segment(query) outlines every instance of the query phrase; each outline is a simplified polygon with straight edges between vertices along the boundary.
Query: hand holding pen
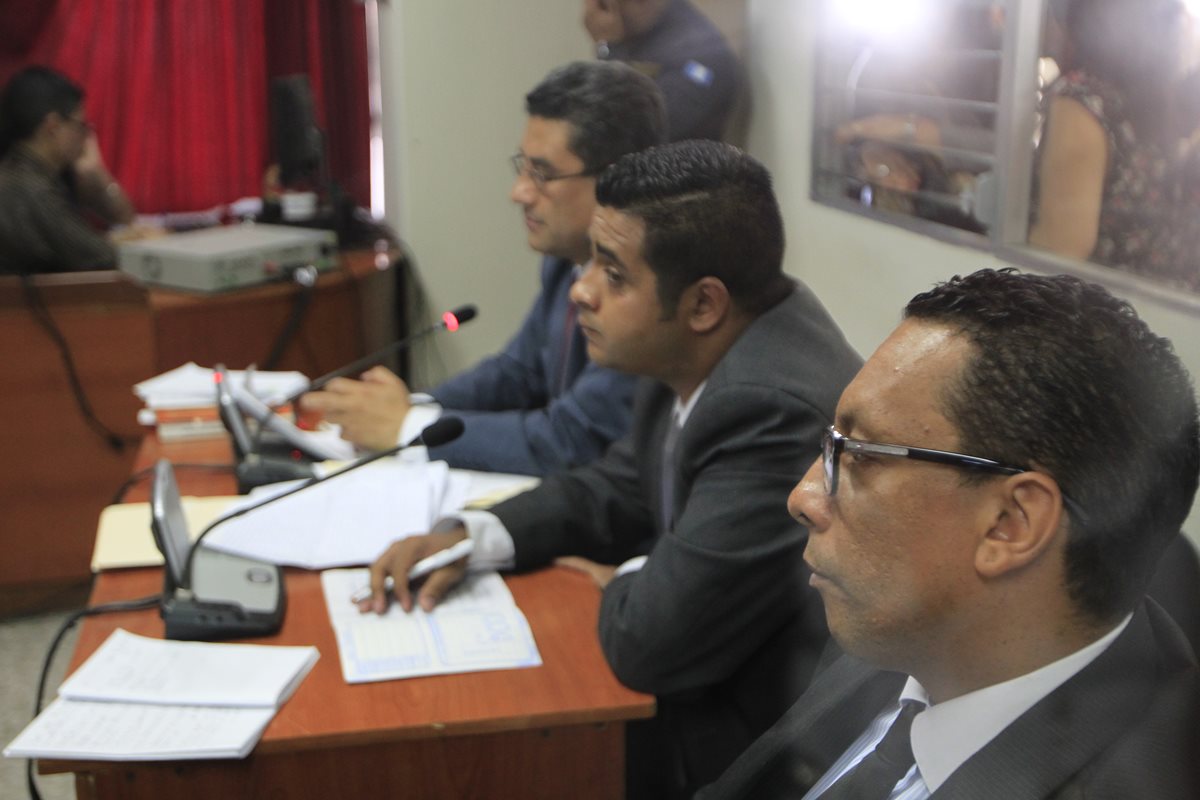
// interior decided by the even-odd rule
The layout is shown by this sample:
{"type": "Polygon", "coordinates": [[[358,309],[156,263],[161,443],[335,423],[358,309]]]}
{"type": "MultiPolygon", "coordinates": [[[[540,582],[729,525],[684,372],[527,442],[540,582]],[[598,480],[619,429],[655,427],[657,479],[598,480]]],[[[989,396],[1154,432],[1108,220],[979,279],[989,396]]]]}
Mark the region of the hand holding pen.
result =
{"type": "Polygon", "coordinates": [[[466,570],[466,561],[474,545],[459,520],[444,520],[439,522],[429,534],[411,537],[394,542],[370,567],[370,586],[351,596],[361,611],[373,611],[380,613],[386,612],[388,592],[392,593],[405,612],[411,611],[414,605],[414,598],[408,582],[424,577],[425,581],[417,593],[417,601],[423,610],[430,612],[444,594],[461,580],[466,570]],[[396,580],[402,574],[406,580],[396,580]]]}

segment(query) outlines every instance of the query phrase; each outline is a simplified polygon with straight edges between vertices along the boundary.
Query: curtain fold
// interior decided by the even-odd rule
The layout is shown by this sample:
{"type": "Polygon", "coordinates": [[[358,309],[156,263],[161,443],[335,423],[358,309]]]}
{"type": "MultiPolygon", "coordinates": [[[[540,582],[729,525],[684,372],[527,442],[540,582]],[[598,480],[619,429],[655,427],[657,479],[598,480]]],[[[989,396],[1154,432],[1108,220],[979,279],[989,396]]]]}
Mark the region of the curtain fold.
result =
{"type": "Polygon", "coordinates": [[[268,162],[268,84],[271,76],[303,72],[311,77],[318,122],[328,131],[330,168],[334,177],[361,205],[368,202],[369,123],[366,96],[365,38],[362,7],[351,0],[0,0],[0,81],[28,63],[42,63],[62,71],[85,88],[87,112],[94,123],[105,160],[141,212],[199,210],[260,193],[262,173],[268,162]]]}

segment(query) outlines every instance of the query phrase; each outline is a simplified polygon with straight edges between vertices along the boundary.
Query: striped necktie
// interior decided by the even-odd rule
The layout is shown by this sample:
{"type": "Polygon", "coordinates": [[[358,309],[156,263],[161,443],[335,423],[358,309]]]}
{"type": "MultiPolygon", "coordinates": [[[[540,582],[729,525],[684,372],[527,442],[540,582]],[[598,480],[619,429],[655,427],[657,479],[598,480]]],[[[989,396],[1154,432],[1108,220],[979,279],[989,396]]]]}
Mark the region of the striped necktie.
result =
{"type": "Polygon", "coordinates": [[[926,707],[923,703],[907,700],[902,702],[901,711],[884,736],[872,751],[821,795],[820,800],[885,800],[890,797],[895,786],[911,769],[915,760],[911,745],[911,728],[914,717],[926,707]]]}

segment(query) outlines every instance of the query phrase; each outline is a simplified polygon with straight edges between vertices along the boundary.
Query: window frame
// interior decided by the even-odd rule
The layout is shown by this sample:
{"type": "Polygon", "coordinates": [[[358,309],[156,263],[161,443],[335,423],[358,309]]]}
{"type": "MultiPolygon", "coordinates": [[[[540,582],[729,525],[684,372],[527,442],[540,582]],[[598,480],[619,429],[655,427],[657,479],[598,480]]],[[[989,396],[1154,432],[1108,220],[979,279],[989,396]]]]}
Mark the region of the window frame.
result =
{"type": "MultiPolygon", "coordinates": [[[[1144,296],[1175,309],[1200,317],[1200,295],[1097,263],[1067,258],[1027,245],[1035,153],[1032,145],[1038,122],[1037,78],[1048,0],[1003,0],[1006,21],[1001,44],[1000,83],[997,101],[993,182],[995,216],[985,233],[978,233],[914,215],[871,208],[844,196],[827,196],[820,186],[828,169],[821,160],[827,146],[825,131],[841,122],[822,99],[827,90],[827,46],[822,37],[818,38],[813,83],[814,93],[809,195],[813,202],[947,243],[980,251],[1015,266],[1046,272],[1061,272],[1106,285],[1124,293],[1144,296]]],[[[831,29],[830,16],[834,0],[822,0],[819,24],[823,32],[831,29]]]]}

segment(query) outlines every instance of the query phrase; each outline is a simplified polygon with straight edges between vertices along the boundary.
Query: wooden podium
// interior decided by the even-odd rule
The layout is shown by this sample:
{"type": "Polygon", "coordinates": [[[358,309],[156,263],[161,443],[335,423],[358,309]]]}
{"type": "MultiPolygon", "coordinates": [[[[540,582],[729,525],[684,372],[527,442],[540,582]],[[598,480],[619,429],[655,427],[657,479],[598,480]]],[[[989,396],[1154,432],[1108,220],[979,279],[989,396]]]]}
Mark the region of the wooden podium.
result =
{"type": "MultiPolygon", "coordinates": [[[[600,593],[588,577],[560,567],[505,578],[528,621],[544,663],[539,667],[347,685],[342,679],[337,650],[317,572],[287,569],[288,611],[278,635],[254,641],[269,644],[317,646],[321,658],[293,696],[281,709],[250,756],[244,760],[155,763],[40,762],[40,772],[75,772],[79,800],[154,798],[377,798],[620,798],[624,789],[624,727],[627,720],[654,715],[654,699],[619,685],[603,657],[596,632],[600,593]]],[[[163,636],[163,623],[155,610],[86,618],[70,667],[73,671],[117,627],[148,636],[163,636]]],[[[104,571],[97,576],[90,604],[146,596],[162,590],[162,568],[104,571]]],[[[151,440],[143,448],[136,466],[148,466],[160,454],[177,461],[218,462],[229,458],[228,445],[197,442],[159,446],[151,440]]],[[[183,494],[231,493],[233,482],[228,474],[181,469],[177,474],[183,494]]],[[[133,496],[146,497],[146,485],[140,484],[133,496]]]]}
{"type": "MultiPolygon", "coordinates": [[[[0,276],[0,410],[7,428],[0,466],[0,544],[6,556],[0,561],[0,615],[85,598],[91,548],[99,512],[130,473],[134,445],[144,432],[135,421],[141,404],[132,391],[133,384],[192,360],[207,367],[222,361],[232,369],[263,362],[293,310],[300,287],[290,283],[275,283],[208,296],[140,287],[116,271],[42,274],[31,279],[32,293],[17,277],[0,276]],[[77,368],[80,387],[102,425],[132,442],[119,452],[83,419],[53,334],[41,323],[42,308],[59,330],[77,368]]],[[[342,254],[339,269],[322,274],[314,285],[304,316],[276,368],[299,370],[313,377],[346,364],[395,338],[393,254],[364,251],[342,254]]]]}

